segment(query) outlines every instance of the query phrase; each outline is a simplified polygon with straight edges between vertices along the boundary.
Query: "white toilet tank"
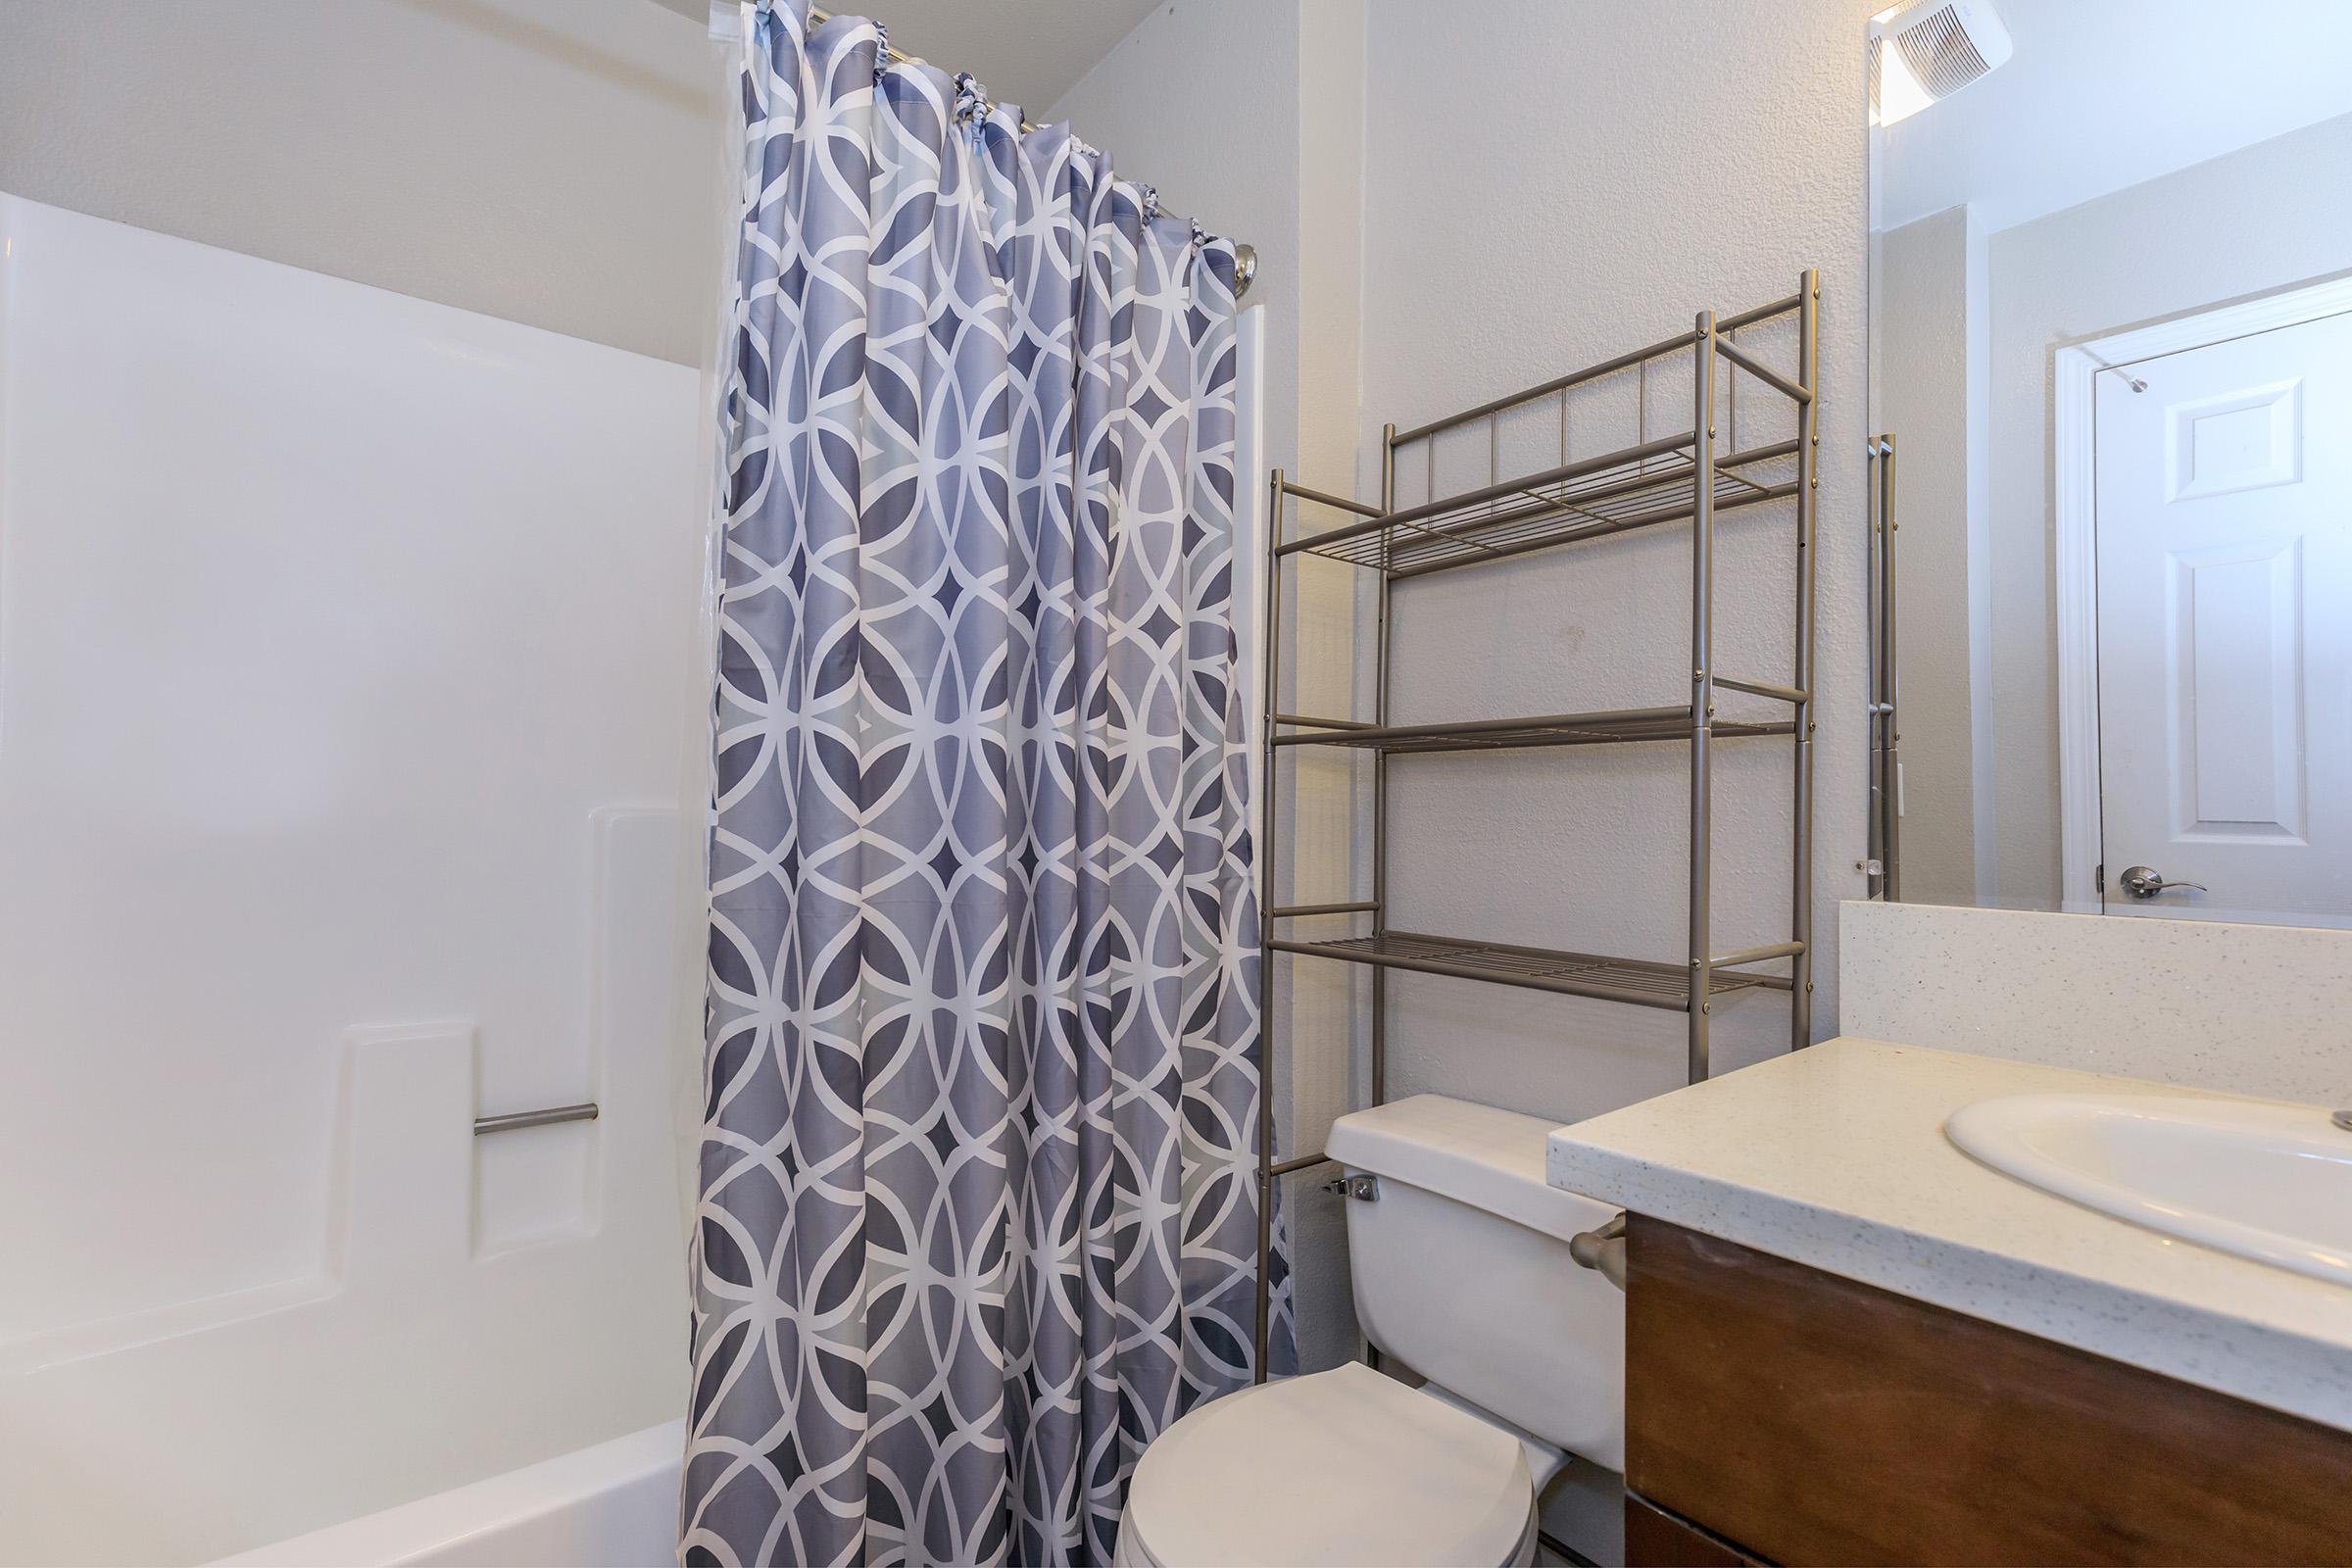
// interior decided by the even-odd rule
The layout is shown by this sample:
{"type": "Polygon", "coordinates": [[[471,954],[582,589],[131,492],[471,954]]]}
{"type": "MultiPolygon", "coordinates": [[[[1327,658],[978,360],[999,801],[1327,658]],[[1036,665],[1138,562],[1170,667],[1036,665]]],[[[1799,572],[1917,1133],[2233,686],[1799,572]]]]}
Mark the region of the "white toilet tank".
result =
{"type": "Polygon", "coordinates": [[[1377,1177],[1377,1199],[1349,1198],[1347,1212],[1355,1311],[1368,1340],[1447,1393],[1611,1471],[1623,1469],[1624,1296],[1600,1275],[1572,1261],[1568,1239],[1609,1221],[1616,1208],[1545,1184],[1545,1139],[1553,1124],[1544,1119],[1426,1094],[1344,1116],[1333,1125],[1325,1152],[1349,1172],[1377,1177]]]}

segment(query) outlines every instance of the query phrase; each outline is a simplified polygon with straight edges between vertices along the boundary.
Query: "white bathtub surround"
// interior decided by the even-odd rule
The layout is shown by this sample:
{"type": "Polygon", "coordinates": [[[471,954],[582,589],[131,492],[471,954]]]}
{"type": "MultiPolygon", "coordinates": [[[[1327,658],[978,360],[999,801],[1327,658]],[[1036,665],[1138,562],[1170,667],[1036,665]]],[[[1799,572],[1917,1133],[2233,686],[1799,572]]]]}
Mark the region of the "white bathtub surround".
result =
{"type": "Polygon", "coordinates": [[[1944,1119],[1964,1105],[2011,1095],[2091,1093],[2188,1098],[2183,1090],[2145,1082],[1851,1038],[1838,1040],[1552,1132],[1546,1167],[1551,1183],[1661,1220],[2339,1428],[2352,1430],[2352,1289],[2171,1239],[2024,1185],[1973,1161],[1945,1138],[1944,1119]]]}
{"type": "Polygon", "coordinates": [[[697,374],[672,364],[0,196],[0,1564],[194,1562],[325,1525],[660,1423],[682,1410],[683,1245],[669,1084],[689,974],[673,965],[692,827],[676,807],[695,752],[693,614],[700,555],[697,374]],[[588,1102],[599,1119],[473,1137],[475,1116],[588,1102]]]}
{"type": "Polygon", "coordinates": [[[2352,930],[2070,914],[1928,905],[1847,902],[1839,907],[1840,1027],[1845,1034],[2167,1083],[2308,1102],[2352,1103],[2352,1028],[2344,1009],[2352,989],[2352,930]]]}
{"type": "Polygon", "coordinates": [[[212,1568],[647,1568],[671,1561],[675,1553],[678,1481],[685,1440],[683,1420],[672,1421],[443,1493],[220,1560],[212,1568]]]}

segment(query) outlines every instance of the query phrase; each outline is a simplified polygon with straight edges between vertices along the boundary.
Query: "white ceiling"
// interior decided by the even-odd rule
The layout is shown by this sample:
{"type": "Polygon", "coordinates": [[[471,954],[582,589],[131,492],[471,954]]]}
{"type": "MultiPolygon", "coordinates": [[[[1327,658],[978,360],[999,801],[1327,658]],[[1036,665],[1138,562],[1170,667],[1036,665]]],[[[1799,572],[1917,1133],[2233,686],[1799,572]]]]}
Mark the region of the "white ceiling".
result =
{"type": "Polygon", "coordinates": [[[2352,4],[2345,0],[1992,0],[2017,44],[2013,58],[1977,83],[1886,129],[1876,180],[1880,227],[1890,227],[1965,202],[1977,204],[1987,230],[1998,230],[2352,110],[2352,4]]]}
{"type": "MultiPolygon", "coordinates": [[[[893,47],[953,72],[971,72],[998,101],[1019,104],[1033,120],[1041,119],[1162,0],[843,0],[817,7],[830,13],[868,15],[887,26],[893,47]]],[[[710,0],[654,0],[701,24],[707,21],[710,0]]]]}

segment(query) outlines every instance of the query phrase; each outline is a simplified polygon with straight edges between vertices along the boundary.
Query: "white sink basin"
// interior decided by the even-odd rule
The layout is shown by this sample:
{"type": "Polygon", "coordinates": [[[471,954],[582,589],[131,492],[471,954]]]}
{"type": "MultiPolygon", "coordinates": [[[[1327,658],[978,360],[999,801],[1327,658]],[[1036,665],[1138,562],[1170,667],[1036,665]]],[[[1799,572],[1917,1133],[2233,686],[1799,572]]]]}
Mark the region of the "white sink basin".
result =
{"type": "Polygon", "coordinates": [[[2352,1285],[2352,1132],[2334,1127],[2326,1109],[2187,1097],[2062,1094],[2012,1097],[1976,1102],[1948,1116],[1945,1133],[1960,1150],[2006,1176],[2159,1232],[2340,1284],[2352,1285]]]}

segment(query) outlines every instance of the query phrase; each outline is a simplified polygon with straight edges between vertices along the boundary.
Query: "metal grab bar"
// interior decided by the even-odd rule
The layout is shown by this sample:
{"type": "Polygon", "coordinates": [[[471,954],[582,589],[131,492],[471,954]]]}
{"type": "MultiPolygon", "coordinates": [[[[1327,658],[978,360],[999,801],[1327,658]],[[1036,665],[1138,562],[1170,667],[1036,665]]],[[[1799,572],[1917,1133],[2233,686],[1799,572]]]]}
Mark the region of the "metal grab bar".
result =
{"type": "Polygon", "coordinates": [[[595,1119],[601,1114],[597,1102],[584,1102],[533,1110],[475,1117],[472,1129],[474,1136],[537,1126],[595,1119]]]}

